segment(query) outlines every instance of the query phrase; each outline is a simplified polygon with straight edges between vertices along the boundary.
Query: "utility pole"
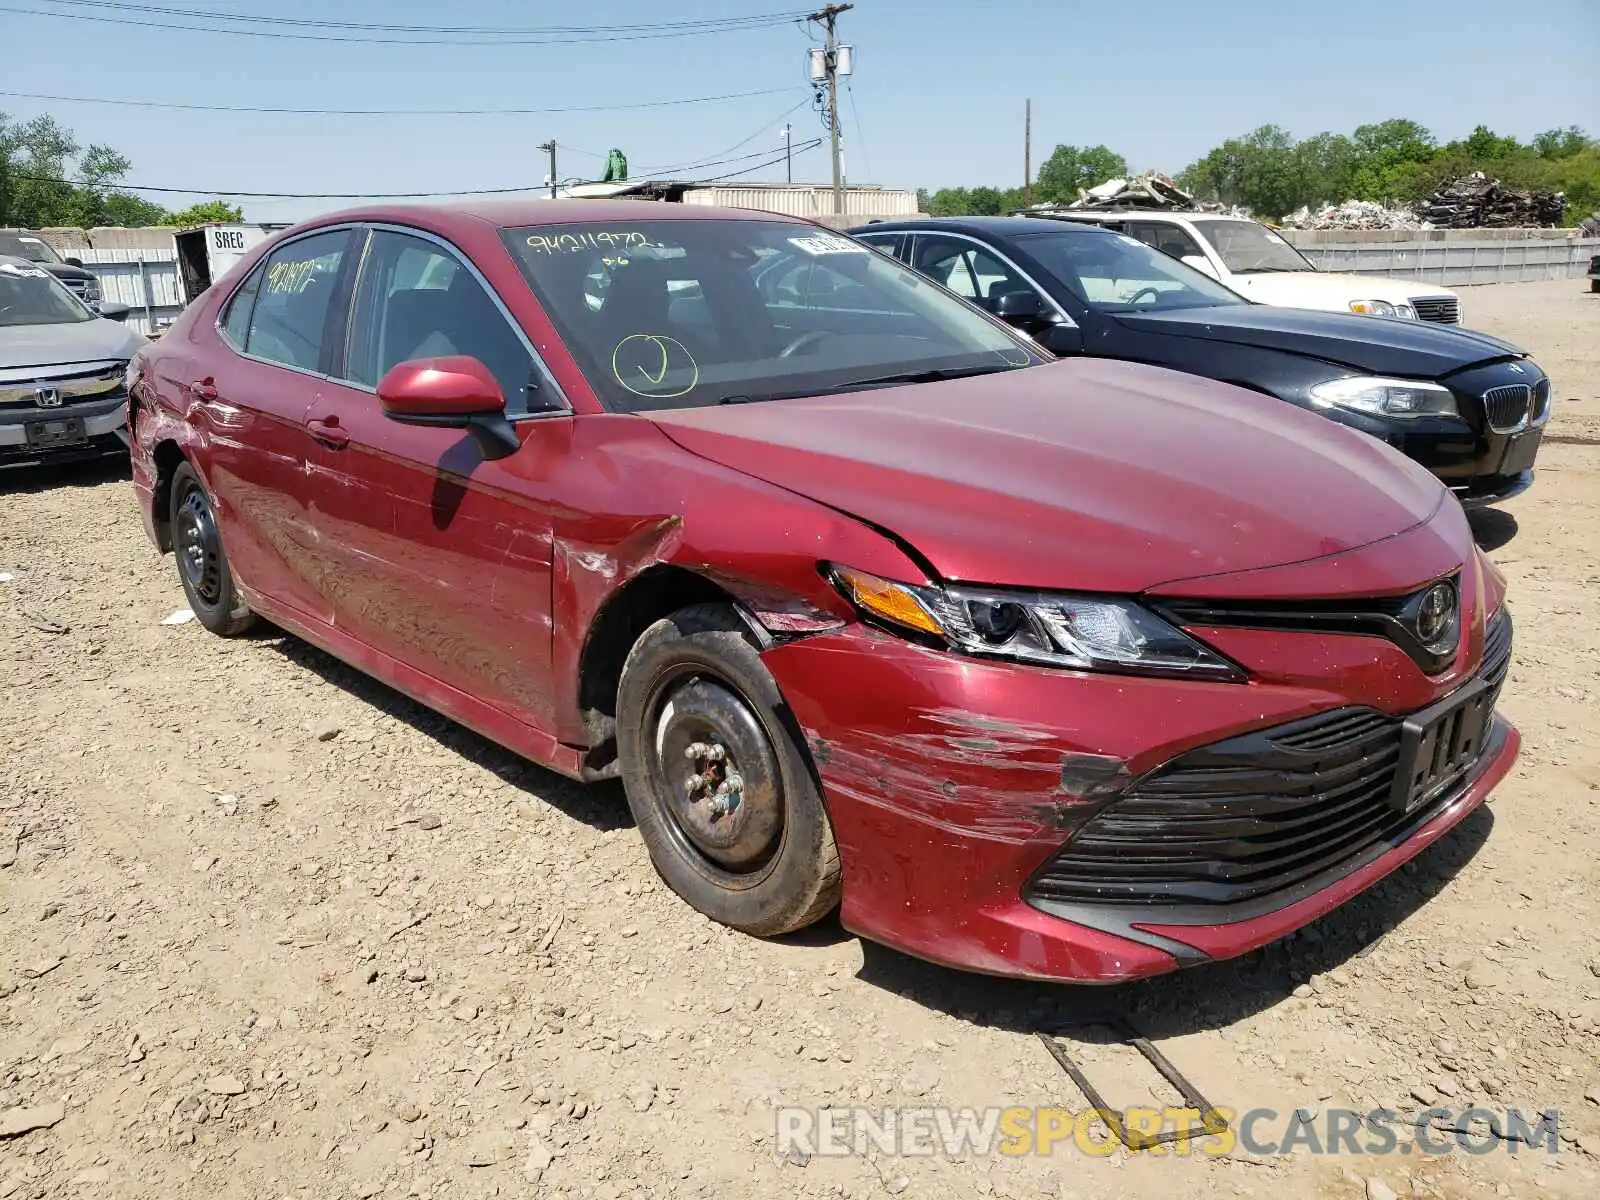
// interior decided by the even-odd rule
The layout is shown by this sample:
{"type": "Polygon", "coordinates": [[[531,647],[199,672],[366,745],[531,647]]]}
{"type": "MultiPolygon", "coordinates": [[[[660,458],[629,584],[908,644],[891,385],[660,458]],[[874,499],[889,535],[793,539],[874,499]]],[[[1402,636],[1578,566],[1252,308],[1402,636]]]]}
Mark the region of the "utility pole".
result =
{"type": "Polygon", "coordinates": [[[1025,101],[1025,132],[1024,155],[1024,204],[1026,208],[1032,205],[1031,150],[1031,98],[1025,101]]]}
{"type": "Polygon", "coordinates": [[[786,153],[786,178],[789,183],[793,183],[792,168],[792,125],[786,121],[783,131],[783,137],[786,153]]]}
{"type": "Polygon", "coordinates": [[[810,15],[808,21],[822,24],[826,31],[826,39],[822,54],[822,63],[827,86],[835,216],[842,216],[844,211],[842,169],[840,150],[840,123],[838,105],[839,47],[836,40],[836,21],[839,16],[852,9],[855,5],[831,3],[818,12],[810,15]]]}
{"type": "Polygon", "coordinates": [[[550,197],[556,199],[558,192],[557,159],[557,144],[554,138],[549,141],[540,145],[536,148],[549,154],[549,175],[550,197]]]}

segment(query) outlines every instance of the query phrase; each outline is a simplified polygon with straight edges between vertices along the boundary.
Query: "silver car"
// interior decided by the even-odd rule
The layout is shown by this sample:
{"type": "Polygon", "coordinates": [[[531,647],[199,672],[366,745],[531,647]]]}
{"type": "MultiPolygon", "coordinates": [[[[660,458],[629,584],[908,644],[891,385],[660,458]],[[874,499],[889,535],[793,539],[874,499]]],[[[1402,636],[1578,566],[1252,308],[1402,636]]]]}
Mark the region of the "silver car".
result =
{"type": "Polygon", "coordinates": [[[49,273],[24,258],[0,255],[0,467],[127,454],[125,376],[129,360],[148,339],[122,325],[129,312],[127,305],[105,303],[92,310],[49,273]]]}

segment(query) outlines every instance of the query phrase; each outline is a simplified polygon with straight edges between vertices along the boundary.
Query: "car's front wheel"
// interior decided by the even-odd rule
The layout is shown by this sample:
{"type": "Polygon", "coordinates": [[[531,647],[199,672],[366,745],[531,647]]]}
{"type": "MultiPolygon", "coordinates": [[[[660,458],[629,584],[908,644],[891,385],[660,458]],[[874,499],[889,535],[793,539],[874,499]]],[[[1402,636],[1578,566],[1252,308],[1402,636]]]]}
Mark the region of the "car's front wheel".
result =
{"type": "Polygon", "coordinates": [[[212,503],[196,470],[186,461],[177,467],[171,483],[169,512],[173,546],[185,595],[197,620],[210,631],[226,638],[241,635],[252,627],[256,619],[237,590],[223,547],[212,503]]]}
{"type": "Polygon", "coordinates": [[[685,608],[649,627],[635,644],[624,666],[618,697],[618,750],[628,803],[659,874],[678,895],[710,918],[756,936],[774,936],[813,924],[837,904],[841,889],[839,856],[819,788],[797,731],[791,728],[780,693],[736,613],[728,605],[708,604],[685,608]]]}

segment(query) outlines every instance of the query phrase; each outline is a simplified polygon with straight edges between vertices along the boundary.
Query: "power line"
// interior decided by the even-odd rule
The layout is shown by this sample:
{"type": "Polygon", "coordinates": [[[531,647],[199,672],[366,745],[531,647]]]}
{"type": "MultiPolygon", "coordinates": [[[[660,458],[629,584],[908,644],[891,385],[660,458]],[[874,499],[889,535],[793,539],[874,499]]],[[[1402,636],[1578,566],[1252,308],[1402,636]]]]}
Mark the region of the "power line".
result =
{"type": "Polygon", "coordinates": [[[639,173],[644,176],[659,175],[671,172],[689,170],[712,165],[719,165],[732,160],[723,157],[742,147],[794,112],[810,103],[811,98],[807,97],[763,124],[756,131],[730,146],[704,159],[644,170],[639,173]]]}
{"type": "MultiPolygon", "coordinates": [[[[2,5],[0,12],[127,26],[283,40],[374,45],[493,47],[497,46],[568,45],[660,40],[722,34],[779,27],[793,20],[791,13],[749,18],[729,18],[720,23],[678,28],[634,26],[634,32],[599,32],[530,36],[519,34],[483,34],[471,39],[428,37],[378,37],[323,33],[304,33],[275,29],[237,28],[158,21],[85,12],[50,11],[2,5]]],[[[199,14],[211,20],[232,20],[237,19],[216,14],[199,14]]],[[[629,27],[609,27],[613,30],[625,30],[629,27]]]]}
{"type": "MultiPolygon", "coordinates": [[[[786,157],[781,155],[764,162],[742,170],[695,181],[696,182],[710,183],[719,182],[751,174],[784,161],[786,157]]],[[[817,138],[795,147],[794,153],[803,153],[821,146],[825,139],[817,138]]]]}
{"type": "Polygon", "coordinates": [[[860,142],[863,164],[866,171],[866,176],[869,180],[873,177],[870,162],[870,154],[868,153],[864,131],[857,106],[852,83],[847,79],[846,88],[851,110],[857,129],[857,136],[860,142]]]}
{"type": "MultiPolygon", "coordinates": [[[[135,185],[117,182],[104,184],[105,190],[116,192],[126,191],[258,199],[335,199],[368,200],[442,198],[499,195],[544,191],[546,185],[538,185],[456,191],[396,193],[277,193],[238,191],[210,188],[135,185]]],[[[84,183],[50,177],[13,174],[12,179],[77,187],[89,186],[84,183]]]]}
{"type": "MultiPolygon", "coordinates": [[[[751,153],[732,157],[703,160],[697,162],[637,172],[638,180],[658,179],[675,172],[686,172],[751,160],[767,156],[771,151],[762,150],[751,153]]],[[[796,150],[821,144],[822,138],[817,138],[801,147],[797,145],[796,150]]],[[[782,161],[781,155],[778,161],[782,161]]]]}
{"type": "Polygon", "coordinates": [[[44,0],[53,5],[80,8],[107,9],[249,23],[356,30],[399,32],[501,34],[575,34],[669,30],[710,27],[740,26],[754,22],[780,23],[796,19],[803,14],[797,10],[779,13],[753,14],[740,17],[699,18],[686,20],[650,23],[622,23],[614,25],[513,27],[412,25],[229,13],[120,2],[116,0],[44,0]]]}
{"type": "Polygon", "coordinates": [[[328,109],[257,106],[214,105],[58,95],[0,90],[1,96],[70,103],[79,103],[172,110],[297,115],[386,116],[491,116],[569,114],[647,109],[660,107],[690,105],[789,93],[792,88],[774,88],[753,91],[622,104],[541,108],[464,109],[328,109]]]}

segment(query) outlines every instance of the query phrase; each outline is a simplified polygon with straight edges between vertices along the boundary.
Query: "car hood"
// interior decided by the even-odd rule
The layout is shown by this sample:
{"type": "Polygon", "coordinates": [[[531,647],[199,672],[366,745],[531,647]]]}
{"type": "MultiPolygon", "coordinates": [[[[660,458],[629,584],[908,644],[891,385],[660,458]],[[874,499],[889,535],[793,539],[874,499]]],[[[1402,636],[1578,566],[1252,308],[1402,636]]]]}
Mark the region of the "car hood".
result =
{"type": "Polygon", "coordinates": [[[648,417],[683,449],[866,521],[911,545],[945,579],[1000,585],[1129,593],[1178,580],[1318,559],[1390,537],[1430,519],[1447,493],[1428,472],[1378,441],[1271,398],[1186,374],[1111,360],[1064,360],[1053,364],[966,379],[805,399],[655,412],[648,417]]]}
{"type": "Polygon", "coordinates": [[[104,318],[85,322],[13,326],[0,325],[0,375],[28,368],[86,363],[130,358],[147,339],[119,323],[104,318]]]}
{"type": "Polygon", "coordinates": [[[1455,293],[1429,285],[1379,277],[1308,270],[1295,272],[1263,272],[1231,275],[1228,285],[1236,291],[1259,303],[1296,307],[1306,307],[1347,313],[1349,302],[1356,300],[1381,300],[1391,303],[1409,303],[1413,297],[1453,297],[1455,293]]]}
{"type": "Polygon", "coordinates": [[[1274,349],[1315,358],[1372,374],[1433,379],[1489,361],[1526,356],[1517,346],[1482,333],[1420,321],[1257,305],[1223,305],[1158,312],[1119,314],[1114,318],[1132,330],[1274,349]]]}

